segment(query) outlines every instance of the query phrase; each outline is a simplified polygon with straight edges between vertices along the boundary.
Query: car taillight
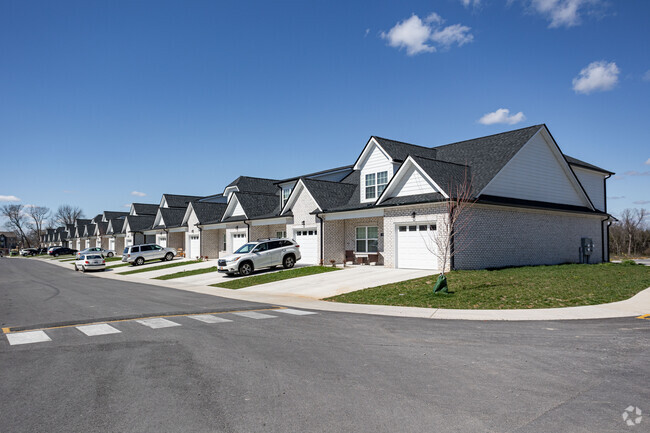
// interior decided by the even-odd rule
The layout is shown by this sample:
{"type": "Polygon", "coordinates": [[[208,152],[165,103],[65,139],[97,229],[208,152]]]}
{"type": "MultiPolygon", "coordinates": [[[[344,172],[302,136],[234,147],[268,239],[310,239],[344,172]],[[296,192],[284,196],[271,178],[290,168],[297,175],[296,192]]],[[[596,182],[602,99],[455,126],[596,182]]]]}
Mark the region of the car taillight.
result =
{"type": "Polygon", "coordinates": [[[85,264],[89,264],[89,261],[85,261],[85,264]]]}
{"type": "Polygon", "coordinates": [[[298,248],[301,246],[297,244],[296,243],[295,247],[298,248]]]}
{"type": "Polygon", "coordinates": [[[105,264],[105,260],[102,260],[102,264],[105,264]]]}
{"type": "Polygon", "coordinates": [[[127,257],[130,257],[130,254],[127,254],[127,257]]]}

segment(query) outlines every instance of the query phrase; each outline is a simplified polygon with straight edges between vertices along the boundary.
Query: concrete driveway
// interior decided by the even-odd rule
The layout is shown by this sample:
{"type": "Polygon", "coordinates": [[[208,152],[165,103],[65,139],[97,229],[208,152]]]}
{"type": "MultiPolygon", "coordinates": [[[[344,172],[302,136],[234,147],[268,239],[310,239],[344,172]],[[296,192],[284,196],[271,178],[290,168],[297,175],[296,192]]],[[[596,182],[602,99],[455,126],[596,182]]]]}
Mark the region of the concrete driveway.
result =
{"type": "Polygon", "coordinates": [[[432,275],[434,271],[426,270],[414,270],[385,268],[381,266],[359,266],[345,268],[339,271],[324,273],[259,285],[238,290],[242,292],[259,293],[270,295],[288,295],[320,299],[366,288],[432,275]]]}

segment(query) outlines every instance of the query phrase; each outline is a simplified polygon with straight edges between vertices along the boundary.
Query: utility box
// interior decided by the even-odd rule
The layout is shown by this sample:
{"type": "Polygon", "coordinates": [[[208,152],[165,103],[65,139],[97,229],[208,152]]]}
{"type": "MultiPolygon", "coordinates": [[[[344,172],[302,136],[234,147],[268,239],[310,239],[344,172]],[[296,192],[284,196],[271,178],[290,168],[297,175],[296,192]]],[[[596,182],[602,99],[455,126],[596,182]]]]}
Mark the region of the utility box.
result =
{"type": "Polygon", "coordinates": [[[589,257],[593,254],[594,248],[593,240],[590,238],[581,238],[581,245],[580,250],[581,254],[581,258],[580,263],[589,263],[589,257]]]}

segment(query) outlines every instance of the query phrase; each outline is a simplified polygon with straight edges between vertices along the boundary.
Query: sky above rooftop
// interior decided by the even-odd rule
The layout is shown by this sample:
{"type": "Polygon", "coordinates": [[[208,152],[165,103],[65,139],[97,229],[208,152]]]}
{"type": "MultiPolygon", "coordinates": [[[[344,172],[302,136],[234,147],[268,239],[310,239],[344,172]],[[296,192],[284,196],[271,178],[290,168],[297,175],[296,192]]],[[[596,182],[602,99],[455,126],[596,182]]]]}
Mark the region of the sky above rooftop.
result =
{"type": "Polygon", "coordinates": [[[55,207],[65,203],[80,206],[88,217],[106,210],[124,210],[130,202],[158,203],[163,193],[202,195],[218,193],[239,174],[280,179],[354,163],[371,134],[431,147],[545,122],[564,153],[618,173],[608,181],[609,211],[615,214],[626,208],[650,208],[650,26],[650,2],[583,0],[474,0],[341,2],[85,1],[5,1],[0,3],[0,139],[3,158],[0,204],[15,202],[55,207]]]}

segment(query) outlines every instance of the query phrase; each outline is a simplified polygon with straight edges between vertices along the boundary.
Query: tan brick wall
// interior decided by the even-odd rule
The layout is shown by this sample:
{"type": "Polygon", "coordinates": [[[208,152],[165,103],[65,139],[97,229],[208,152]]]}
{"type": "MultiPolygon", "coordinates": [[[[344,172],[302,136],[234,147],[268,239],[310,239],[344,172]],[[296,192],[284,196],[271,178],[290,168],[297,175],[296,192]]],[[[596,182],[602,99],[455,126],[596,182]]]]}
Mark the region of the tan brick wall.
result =
{"type": "Polygon", "coordinates": [[[171,248],[180,249],[184,249],[185,245],[185,232],[171,232],[167,234],[167,246],[171,248]]]}
{"type": "Polygon", "coordinates": [[[125,247],[125,238],[120,236],[121,237],[115,237],[115,250],[118,255],[120,255],[122,254],[125,247]]]}
{"type": "Polygon", "coordinates": [[[345,220],[335,220],[333,221],[324,221],[323,247],[324,259],[324,264],[329,266],[330,260],[334,260],[338,263],[344,263],[345,259],[345,220]]]}
{"type": "Polygon", "coordinates": [[[457,253],[454,266],[459,269],[476,269],[496,267],[554,264],[579,262],[579,249],[582,237],[591,237],[594,243],[594,253],[591,257],[590,263],[598,263],[602,261],[601,218],[576,214],[546,211],[521,210],[512,208],[499,207],[475,206],[472,210],[472,220],[464,234],[459,233],[458,244],[467,246],[464,250],[457,253]]]}
{"type": "Polygon", "coordinates": [[[223,248],[223,236],[226,230],[220,229],[213,230],[203,230],[201,233],[201,248],[203,256],[207,256],[211,259],[215,259],[219,257],[219,253],[223,248]]]}

